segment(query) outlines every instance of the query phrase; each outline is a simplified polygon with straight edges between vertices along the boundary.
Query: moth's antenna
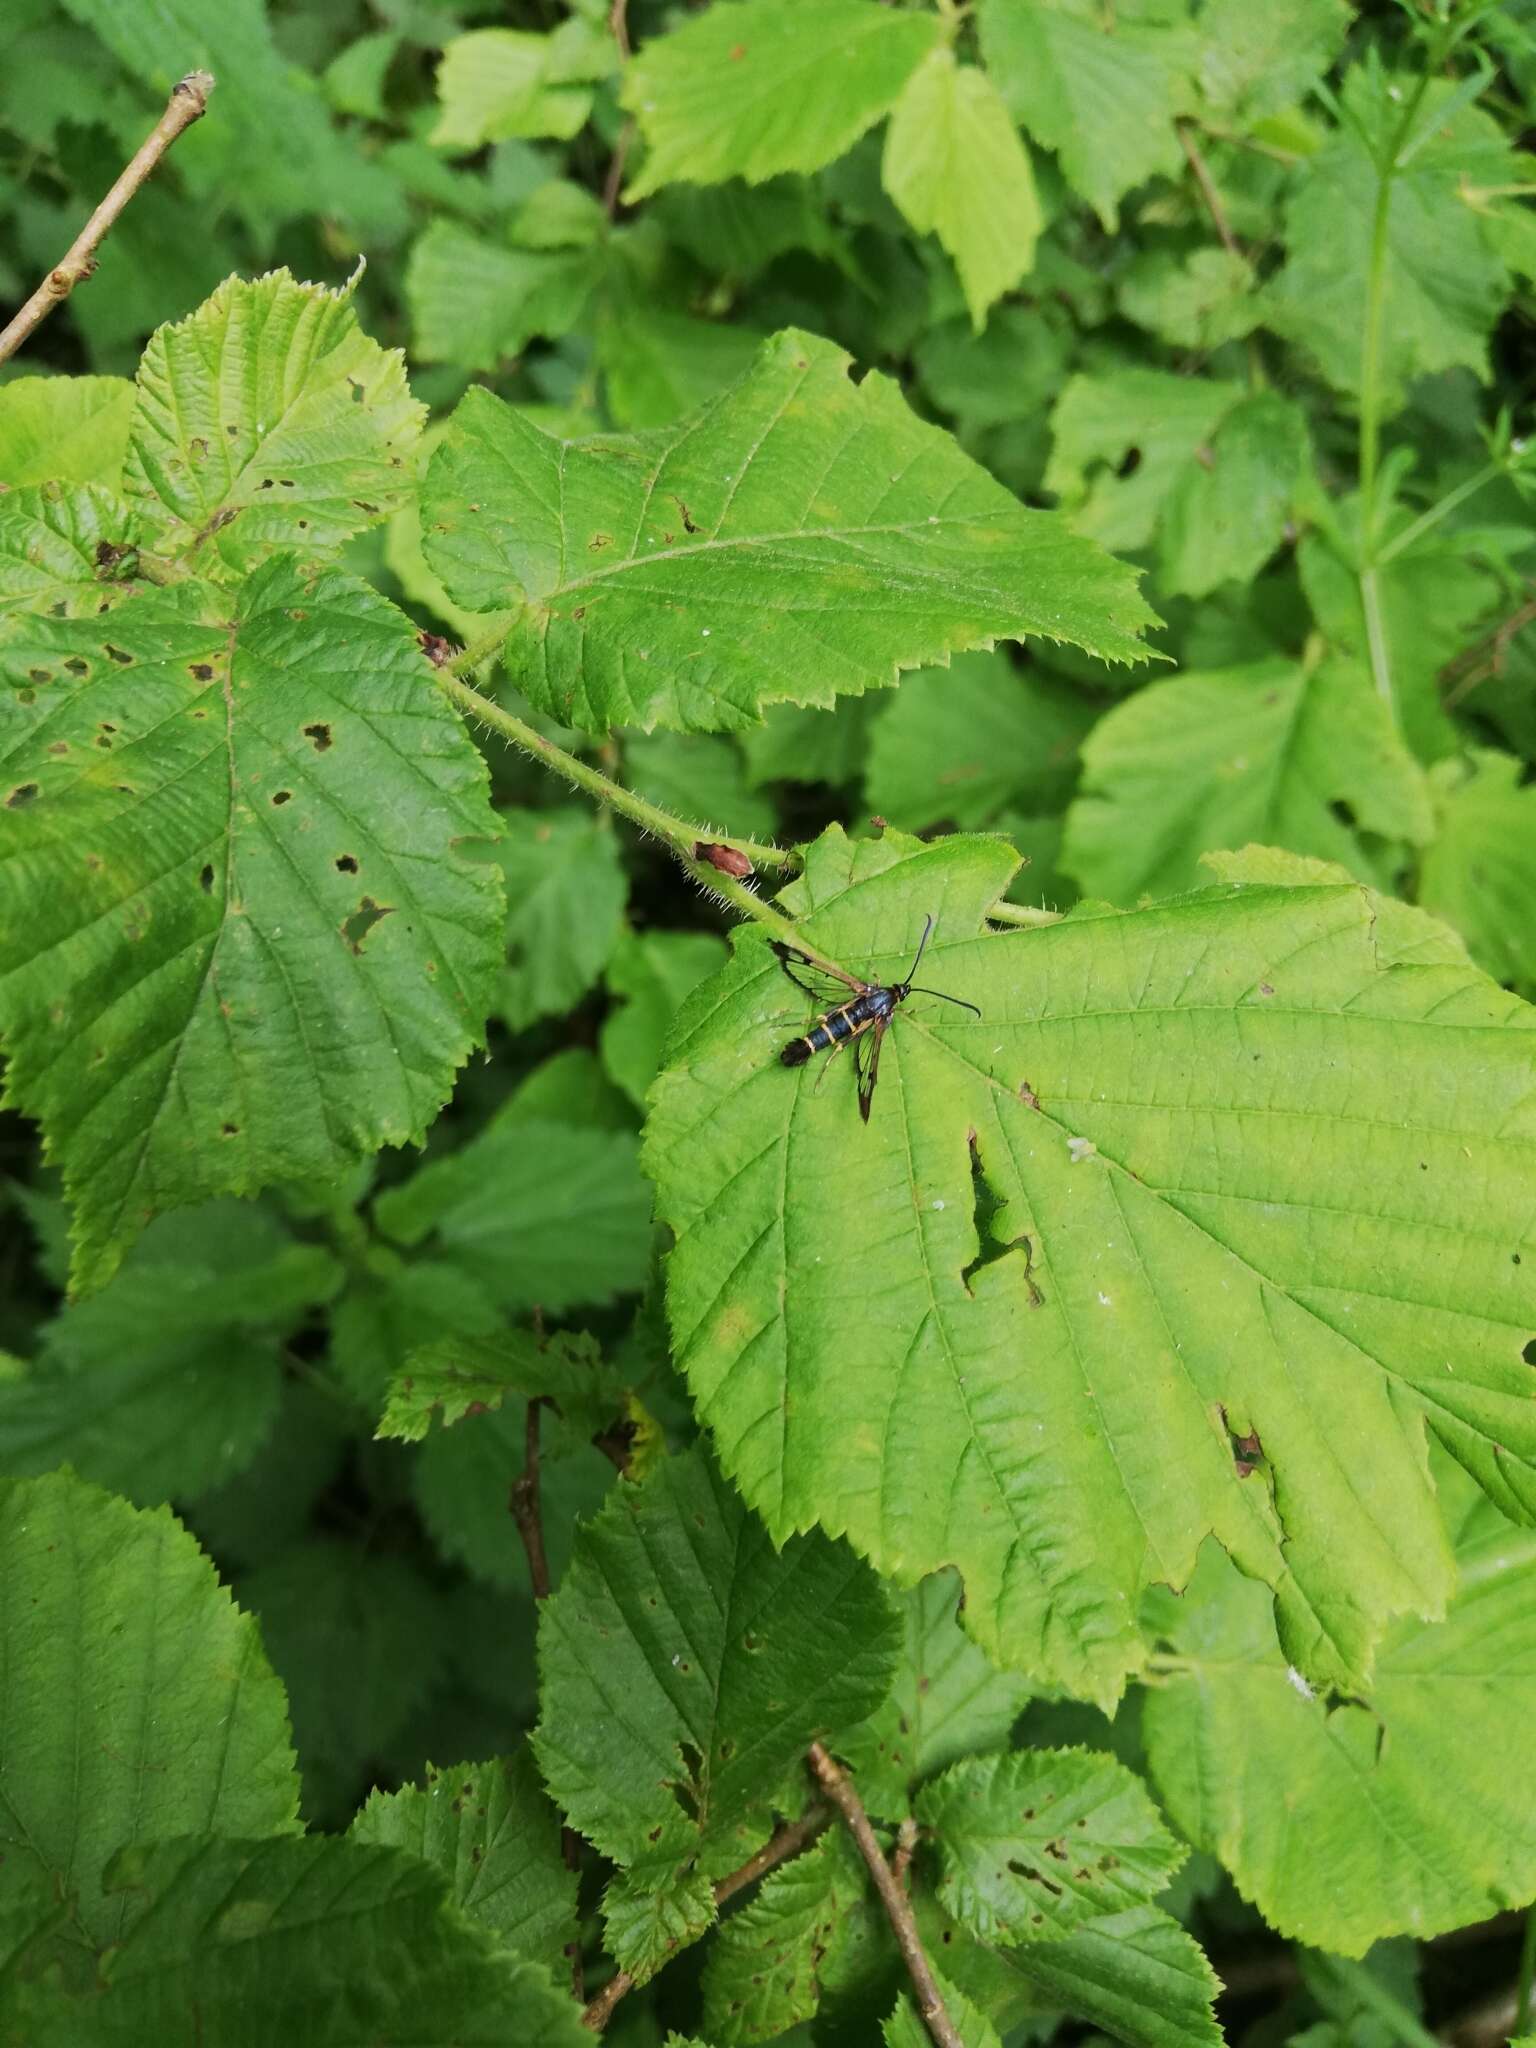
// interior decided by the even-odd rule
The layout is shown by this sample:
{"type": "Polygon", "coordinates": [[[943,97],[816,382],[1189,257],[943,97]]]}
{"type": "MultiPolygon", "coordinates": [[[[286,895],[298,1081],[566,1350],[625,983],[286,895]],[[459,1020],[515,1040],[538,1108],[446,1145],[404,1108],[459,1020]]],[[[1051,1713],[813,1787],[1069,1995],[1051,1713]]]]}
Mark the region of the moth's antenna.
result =
{"type": "Polygon", "coordinates": [[[982,1014],[980,1008],[972,1003],[932,989],[912,986],[909,992],[917,994],[926,994],[970,1010],[979,1018],[982,1014]]]}
{"type": "Polygon", "coordinates": [[[922,936],[913,962],[905,982],[910,986],[912,976],[917,970],[934,924],[934,920],[931,913],[927,918],[922,936]]]}

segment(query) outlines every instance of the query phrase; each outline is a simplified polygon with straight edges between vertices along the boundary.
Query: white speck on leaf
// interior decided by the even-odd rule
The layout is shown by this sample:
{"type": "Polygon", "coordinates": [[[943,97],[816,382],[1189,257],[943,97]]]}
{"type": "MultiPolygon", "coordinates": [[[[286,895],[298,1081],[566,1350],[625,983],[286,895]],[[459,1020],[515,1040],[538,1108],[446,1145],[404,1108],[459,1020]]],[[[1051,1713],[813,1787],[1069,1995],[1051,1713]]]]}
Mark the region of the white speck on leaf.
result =
{"type": "Polygon", "coordinates": [[[1288,1683],[1304,1698],[1310,1701],[1316,1698],[1314,1690],[1308,1681],[1294,1666],[1288,1665],[1285,1673],[1288,1683]]]}
{"type": "Polygon", "coordinates": [[[935,1199],[931,1205],[934,1211],[943,1211],[946,1205],[942,1199],[935,1199]]]}

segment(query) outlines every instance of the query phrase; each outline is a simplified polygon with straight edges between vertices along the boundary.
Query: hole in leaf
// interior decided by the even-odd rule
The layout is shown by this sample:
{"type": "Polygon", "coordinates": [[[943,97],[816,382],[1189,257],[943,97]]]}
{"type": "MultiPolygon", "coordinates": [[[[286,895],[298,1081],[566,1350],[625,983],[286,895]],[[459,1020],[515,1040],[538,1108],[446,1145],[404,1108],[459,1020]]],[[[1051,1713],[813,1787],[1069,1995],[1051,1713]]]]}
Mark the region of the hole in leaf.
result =
{"type": "Polygon", "coordinates": [[[292,792],[285,789],[274,792],[270,800],[273,806],[281,806],[287,804],[292,799],[292,792]]]}
{"type": "Polygon", "coordinates": [[[1131,476],[1139,469],[1142,459],[1142,450],[1133,444],[1126,452],[1115,473],[1118,478],[1125,478],[1131,476]]]}
{"type": "Polygon", "coordinates": [[[120,665],[132,665],[134,658],[130,653],[117,647],[111,643],[105,643],[105,651],[112,660],[120,665]]]}
{"type": "Polygon", "coordinates": [[[52,681],[52,671],[38,667],[28,669],[28,674],[31,681],[39,685],[44,685],[52,681]]]}
{"type": "Polygon", "coordinates": [[[238,1134],[238,1126],[231,1122],[224,1122],[221,1126],[221,1134],[226,1137],[231,1137],[238,1134]]]}
{"type": "Polygon", "coordinates": [[[356,874],[359,870],[359,863],[356,857],[350,854],[343,854],[335,859],[335,866],[338,871],[350,874],[356,874]]]}
{"type": "Polygon", "coordinates": [[[189,672],[194,679],[203,682],[212,680],[214,673],[213,665],[203,662],[189,664],[189,672]]]}
{"type": "Polygon", "coordinates": [[[206,894],[211,894],[214,886],[214,870],[211,864],[205,864],[201,870],[199,880],[202,891],[206,894]]]}
{"type": "Polygon", "coordinates": [[[392,912],[392,906],[381,906],[371,897],[363,896],[357,909],[342,922],[341,931],[346,942],[354,953],[360,953],[365,939],[375,926],[392,912]]]}
{"type": "Polygon", "coordinates": [[[1358,822],[1354,810],[1345,800],[1336,798],[1329,802],[1328,809],[1337,822],[1352,831],[1357,829],[1358,822]]]}
{"type": "Polygon", "coordinates": [[[1523,1348],[1522,1356],[1526,1364],[1536,1367],[1536,1338],[1532,1338],[1523,1348]]]}
{"type": "Polygon", "coordinates": [[[6,800],[6,807],[13,809],[18,809],[34,801],[40,793],[39,786],[35,781],[14,786],[6,800]]]}
{"type": "Polygon", "coordinates": [[[68,672],[78,677],[83,677],[90,673],[90,664],[80,657],[70,657],[62,664],[68,672]]]}
{"type": "Polygon", "coordinates": [[[328,723],[318,722],[303,727],[304,735],[312,741],[316,751],[323,753],[333,745],[332,729],[328,723]]]}

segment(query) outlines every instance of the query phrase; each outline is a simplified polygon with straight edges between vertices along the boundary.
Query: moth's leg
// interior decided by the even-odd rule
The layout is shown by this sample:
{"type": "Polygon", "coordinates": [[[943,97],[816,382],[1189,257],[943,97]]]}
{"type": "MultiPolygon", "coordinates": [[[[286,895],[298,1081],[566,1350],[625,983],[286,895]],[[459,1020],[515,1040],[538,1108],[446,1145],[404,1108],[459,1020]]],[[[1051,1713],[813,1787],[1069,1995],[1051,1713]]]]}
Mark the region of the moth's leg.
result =
{"type": "Polygon", "coordinates": [[[823,1057],[821,1069],[813,1086],[813,1094],[818,1093],[836,1059],[848,1044],[855,1042],[853,1038],[845,1038],[835,1042],[830,1052],[823,1057]]]}

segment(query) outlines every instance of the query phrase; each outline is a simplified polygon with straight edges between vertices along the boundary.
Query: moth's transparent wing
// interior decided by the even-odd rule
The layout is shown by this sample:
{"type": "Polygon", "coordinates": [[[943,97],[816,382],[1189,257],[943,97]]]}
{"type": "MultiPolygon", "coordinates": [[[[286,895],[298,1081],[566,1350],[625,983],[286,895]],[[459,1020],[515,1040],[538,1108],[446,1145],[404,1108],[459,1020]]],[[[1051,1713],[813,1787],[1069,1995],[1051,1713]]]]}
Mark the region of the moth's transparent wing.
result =
{"type": "Polygon", "coordinates": [[[854,1042],[854,1054],[860,1115],[865,1122],[869,1120],[871,1104],[878,1078],[881,1046],[888,1026],[887,1020],[882,1017],[873,1022],[854,1042]]]}
{"type": "Polygon", "coordinates": [[[850,991],[861,994],[867,985],[848,975],[822,967],[782,941],[772,940],[770,946],[787,977],[809,997],[819,1013],[836,1008],[848,1001],[850,991]]]}

